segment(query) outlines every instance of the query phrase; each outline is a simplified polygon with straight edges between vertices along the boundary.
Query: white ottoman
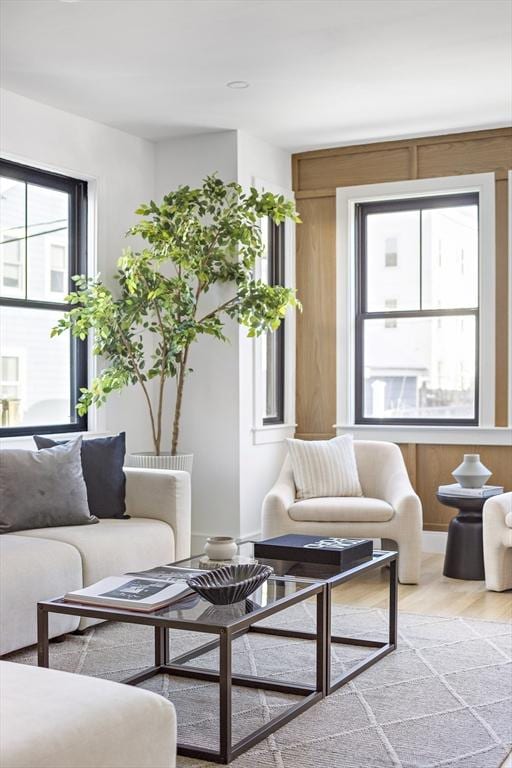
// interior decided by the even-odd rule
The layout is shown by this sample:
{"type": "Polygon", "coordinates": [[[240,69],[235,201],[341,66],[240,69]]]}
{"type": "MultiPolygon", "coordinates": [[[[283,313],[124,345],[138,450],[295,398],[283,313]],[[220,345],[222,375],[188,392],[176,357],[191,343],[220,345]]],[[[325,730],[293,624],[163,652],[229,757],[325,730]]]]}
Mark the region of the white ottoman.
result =
{"type": "MultiPolygon", "coordinates": [[[[37,602],[59,596],[70,590],[82,588],[82,563],[80,554],[76,548],[64,543],[9,534],[0,535],[0,607],[3,618],[0,624],[0,655],[34,644],[37,640],[37,602]]],[[[54,637],[76,630],[80,622],[77,617],[52,614],[49,620],[49,636],[54,637]]]]}
{"type": "Polygon", "coordinates": [[[148,691],[105,680],[7,662],[0,662],[0,765],[4,768],[175,768],[176,734],[176,719],[173,705],[162,697],[148,691]]]}

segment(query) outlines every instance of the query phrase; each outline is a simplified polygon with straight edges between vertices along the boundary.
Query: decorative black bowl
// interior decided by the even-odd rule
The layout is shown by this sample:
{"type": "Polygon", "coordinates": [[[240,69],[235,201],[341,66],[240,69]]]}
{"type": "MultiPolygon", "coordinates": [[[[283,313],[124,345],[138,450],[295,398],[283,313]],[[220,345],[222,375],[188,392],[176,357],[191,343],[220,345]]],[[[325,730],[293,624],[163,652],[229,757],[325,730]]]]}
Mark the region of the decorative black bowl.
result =
{"type": "Polygon", "coordinates": [[[221,567],[187,579],[187,585],[209,602],[215,605],[225,605],[237,603],[245,599],[263,584],[273,572],[272,567],[256,563],[249,563],[221,567]]]}

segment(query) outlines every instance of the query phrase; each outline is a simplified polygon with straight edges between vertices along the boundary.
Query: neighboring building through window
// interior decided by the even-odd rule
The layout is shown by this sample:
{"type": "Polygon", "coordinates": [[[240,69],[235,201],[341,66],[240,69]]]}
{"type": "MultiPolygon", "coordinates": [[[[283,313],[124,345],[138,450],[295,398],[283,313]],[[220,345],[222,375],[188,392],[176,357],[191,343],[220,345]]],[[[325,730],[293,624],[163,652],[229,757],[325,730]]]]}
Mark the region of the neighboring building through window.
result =
{"type": "Polygon", "coordinates": [[[11,355],[0,357],[0,396],[2,399],[7,398],[19,398],[20,390],[20,359],[16,356],[11,355]]]}
{"type": "MultiPolygon", "coordinates": [[[[391,311],[396,310],[397,306],[397,299],[385,299],[385,309],[391,311]]],[[[385,328],[397,328],[397,323],[396,318],[390,318],[385,320],[385,328]]]]}
{"type": "Polygon", "coordinates": [[[69,275],[86,272],[86,204],[87,184],[81,181],[0,160],[0,334],[2,422],[0,435],[29,434],[34,432],[71,431],[86,428],[85,419],[78,417],[75,409],[80,387],[86,386],[86,343],[74,340],[69,333],[52,339],[49,334],[67,307],[63,299],[70,289],[69,275]],[[8,350],[20,350],[13,356],[8,350]]]}
{"type": "Polygon", "coordinates": [[[8,234],[4,236],[1,246],[1,262],[0,266],[1,276],[2,294],[5,291],[8,295],[17,296],[22,292],[23,288],[24,266],[24,259],[22,256],[21,244],[19,240],[14,238],[10,239],[8,234]]]}
{"type": "Polygon", "coordinates": [[[12,423],[19,421],[21,383],[20,360],[18,356],[9,354],[0,356],[0,426],[8,426],[12,423]]]}
{"type": "MultiPolygon", "coordinates": [[[[285,354],[285,324],[283,320],[277,331],[269,333],[262,337],[263,393],[263,402],[264,406],[263,421],[264,425],[284,423],[284,376],[285,354]]],[[[272,286],[285,284],[285,231],[284,224],[277,225],[270,218],[262,220],[262,239],[265,247],[261,267],[261,279],[272,286]]]]}
{"type": "Polygon", "coordinates": [[[479,252],[479,209],[478,192],[462,194],[356,204],[357,253],[355,422],[361,424],[431,424],[468,425],[477,424],[478,402],[479,252]]]}
{"type": "Polygon", "coordinates": [[[396,267],[398,264],[397,241],[397,237],[389,237],[385,239],[385,267],[396,267]]]}
{"type": "Polygon", "coordinates": [[[66,250],[66,246],[59,244],[50,244],[50,289],[51,293],[63,294],[66,289],[65,284],[66,250]]]}

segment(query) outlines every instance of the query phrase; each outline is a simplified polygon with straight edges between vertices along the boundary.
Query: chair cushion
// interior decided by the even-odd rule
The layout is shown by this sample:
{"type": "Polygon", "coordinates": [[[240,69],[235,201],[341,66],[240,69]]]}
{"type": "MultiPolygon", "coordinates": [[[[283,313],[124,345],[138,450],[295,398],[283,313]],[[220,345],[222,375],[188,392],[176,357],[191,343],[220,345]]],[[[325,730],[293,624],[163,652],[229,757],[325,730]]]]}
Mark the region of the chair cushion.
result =
{"type": "Polygon", "coordinates": [[[20,532],[20,536],[33,537],[64,542],[77,548],[82,558],[83,574],[83,583],[85,587],[107,576],[124,574],[129,571],[137,571],[168,563],[174,559],[175,546],[173,529],[165,523],[158,520],[134,517],[126,520],[104,519],[94,526],[79,527],[69,526],[20,532]]]}
{"type": "Polygon", "coordinates": [[[163,697],[149,691],[98,678],[4,661],[0,663],[1,703],[0,760],[2,768],[104,768],[174,768],[176,745],[176,718],[173,705],[163,697]]]}
{"type": "Polygon", "coordinates": [[[288,513],[291,518],[296,521],[321,522],[384,522],[389,520],[394,516],[394,511],[391,505],[384,501],[379,499],[363,497],[319,497],[319,498],[297,501],[289,507],[288,513]]]}

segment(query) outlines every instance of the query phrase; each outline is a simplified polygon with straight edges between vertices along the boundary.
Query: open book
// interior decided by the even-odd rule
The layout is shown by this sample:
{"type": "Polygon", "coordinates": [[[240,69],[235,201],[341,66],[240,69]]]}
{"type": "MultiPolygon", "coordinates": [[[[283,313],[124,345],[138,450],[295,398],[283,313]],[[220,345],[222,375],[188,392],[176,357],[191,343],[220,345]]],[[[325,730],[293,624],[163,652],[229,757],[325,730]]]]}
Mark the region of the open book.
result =
{"type": "Polygon", "coordinates": [[[193,590],[187,585],[185,579],[202,572],[189,569],[175,568],[171,566],[162,566],[145,571],[118,576],[108,577],[88,587],[66,593],[64,600],[79,603],[93,605],[100,607],[109,607],[146,612],[155,611],[170,604],[181,600],[192,594],[193,590]]]}

